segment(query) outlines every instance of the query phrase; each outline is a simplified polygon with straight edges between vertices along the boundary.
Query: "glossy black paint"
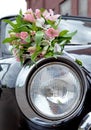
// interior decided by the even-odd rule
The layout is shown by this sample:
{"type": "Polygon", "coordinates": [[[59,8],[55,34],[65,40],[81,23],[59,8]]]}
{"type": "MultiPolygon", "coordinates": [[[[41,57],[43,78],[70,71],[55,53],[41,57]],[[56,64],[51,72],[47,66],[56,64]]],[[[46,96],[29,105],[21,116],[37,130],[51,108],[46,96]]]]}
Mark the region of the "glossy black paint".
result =
{"type": "MultiPolygon", "coordinates": [[[[37,125],[29,121],[21,112],[17,104],[16,98],[15,95],[15,88],[16,78],[21,70],[22,68],[22,66],[18,63],[20,62],[16,62],[14,58],[11,58],[7,59],[3,59],[0,61],[0,65],[8,65],[8,70],[7,68],[6,73],[2,67],[1,72],[3,72],[3,75],[1,79],[0,80],[1,81],[0,84],[0,130],[33,130],[50,130],[48,129],[58,130],[62,129],[65,130],[70,129],[77,130],[78,127],[81,121],[86,114],[91,111],[90,98],[91,100],[91,89],[89,88],[88,88],[89,90],[87,94],[85,102],[83,107],[79,114],[73,119],[67,122],[62,122],[62,124],[55,127],[54,125],[49,128],[47,126],[45,127],[39,127],[41,126],[37,124],[37,125]]],[[[38,118],[38,122],[40,122],[39,120],[38,118]]],[[[89,57],[88,55],[87,57],[89,57]]],[[[88,67],[89,69],[89,66],[88,67]]]]}
{"type": "MultiPolygon", "coordinates": [[[[80,123],[83,118],[87,113],[91,111],[90,98],[91,100],[91,80],[87,74],[85,72],[86,79],[87,77],[88,89],[83,107],[80,112],[76,115],[76,117],[68,121],[61,122],[61,126],[58,122],[57,126],[55,125],[49,126],[51,127],[43,126],[42,127],[38,124],[39,123],[35,124],[25,117],[21,111],[18,105],[15,94],[15,86],[17,78],[21,70],[24,66],[25,65],[22,65],[13,58],[12,55],[4,54],[4,45],[2,45],[2,47],[0,43],[1,49],[0,54],[1,54],[0,65],[0,130],[77,130],[80,123]]],[[[90,57],[91,52],[91,48],[89,46],[85,49],[70,51],[69,52],[70,54],[76,58],[78,58],[82,60],[83,62],[83,64],[87,70],[91,73],[91,55],[90,57]]],[[[3,33],[1,36],[1,42],[5,36],[3,31],[3,33]],[[2,36],[3,34],[3,38],[2,36]]],[[[38,121],[36,122],[42,122],[38,119],[37,119],[38,121]]],[[[91,22],[91,20],[89,19],[85,19],[88,20],[91,22]]],[[[71,20],[74,17],[70,17],[71,20]]],[[[2,28],[4,28],[4,25],[2,25],[2,28]]],[[[44,121],[43,124],[45,125],[44,121]]],[[[68,19],[67,16],[66,18],[68,19]]],[[[75,19],[77,20],[76,17],[75,19]]],[[[26,63],[25,64],[26,66],[26,63]]]]}

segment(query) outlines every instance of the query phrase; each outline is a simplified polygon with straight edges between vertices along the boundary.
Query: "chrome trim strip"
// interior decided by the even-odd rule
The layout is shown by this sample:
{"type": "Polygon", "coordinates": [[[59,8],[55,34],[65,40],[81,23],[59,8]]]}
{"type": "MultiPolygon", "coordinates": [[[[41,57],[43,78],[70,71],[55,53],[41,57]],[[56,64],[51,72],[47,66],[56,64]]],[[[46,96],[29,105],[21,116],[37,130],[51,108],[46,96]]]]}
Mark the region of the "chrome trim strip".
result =
{"type": "Polygon", "coordinates": [[[79,130],[90,130],[91,128],[91,112],[89,112],[83,119],[78,129],[79,130]]]}

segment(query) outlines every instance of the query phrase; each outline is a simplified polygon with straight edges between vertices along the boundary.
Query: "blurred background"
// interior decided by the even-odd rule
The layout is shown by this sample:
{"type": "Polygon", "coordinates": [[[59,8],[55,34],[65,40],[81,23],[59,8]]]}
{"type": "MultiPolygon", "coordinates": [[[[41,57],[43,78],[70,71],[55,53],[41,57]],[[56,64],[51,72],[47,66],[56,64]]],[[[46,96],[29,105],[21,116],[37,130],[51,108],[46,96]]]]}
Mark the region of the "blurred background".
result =
{"type": "Polygon", "coordinates": [[[69,15],[82,16],[86,16],[91,17],[91,0],[14,0],[16,1],[10,0],[4,0],[0,1],[0,18],[4,17],[5,16],[18,14],[19,10],[22,9],[24,13],[26,9],[30,8],[34,9],[39,8],[44,8],[48,9],[51,8],[57,13],[61,13],[63,15],[69,15]]]}
{"type": "Polygon", "coordinates": [[[22,9],[24,12],[26,10],[27,4],[25,0],[1,0],[0,3],[0,18],[4,17],[5,16],[14,15],[18,14],[20,9],[22,9]]]}

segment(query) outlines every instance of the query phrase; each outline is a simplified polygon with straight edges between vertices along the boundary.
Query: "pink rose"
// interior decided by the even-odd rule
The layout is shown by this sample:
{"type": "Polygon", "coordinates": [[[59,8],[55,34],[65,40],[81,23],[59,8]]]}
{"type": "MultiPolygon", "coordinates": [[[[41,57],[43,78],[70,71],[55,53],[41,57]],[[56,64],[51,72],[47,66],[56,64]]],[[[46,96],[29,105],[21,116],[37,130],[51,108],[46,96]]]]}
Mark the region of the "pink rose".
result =
{"type": "Polygon", "coordinates": [[[38,8],[37,10],[36,8],[35,13],[36,18],[41,18],[41,12],[38,8]]]}
{"type": "Polygon", "coordinates": [[[24,20],[26,21],[33,22],[31,23],[35,22],[35,19],[33,14],[25,14],[24,16],[24,20]]]}
{"type": "Polygon", "coordinates": [[[49,38],[54,38],[59,36],[59,31],[54,29],[55,28],[50,28],[46,30],[45,33],[49,38]]]}
{"type": "Polygon", "coordinates": [[[24,40],[28,37],[28,33],[26,32],[21,32],[20,34],[20,38],[24,40]]]}

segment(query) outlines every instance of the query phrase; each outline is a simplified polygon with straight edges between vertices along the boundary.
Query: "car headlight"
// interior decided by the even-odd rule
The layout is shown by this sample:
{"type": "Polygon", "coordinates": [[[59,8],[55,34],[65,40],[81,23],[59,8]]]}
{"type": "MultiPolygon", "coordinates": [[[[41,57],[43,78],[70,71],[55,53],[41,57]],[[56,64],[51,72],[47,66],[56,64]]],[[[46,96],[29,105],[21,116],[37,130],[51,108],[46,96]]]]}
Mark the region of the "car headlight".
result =
{"type": "Polygon", "coordinates": [[[52,119],[60,119],[72,113],[77,106],[78,108],[79,101],[80,103],[82,89],[82,85],[79,79],[79,76],[75,70],[71,67],[63,63],[55,62],[51,62],[53,63],[49,63],[37,69],[30,79],[30,81],[28,85],[28,95],[30,103],[35,110],[37,112],[42,116],[52,119]]]}
{"type": "Polygon", "coordinates": [[[16,95],[18,103],[21,109],[26,116],[31,120],[32,120],[36,117],[43,121],[47,122],[51,122],[52,120],[52,123],[58,121],[68,120],[72,118],[78,114],[82,107],[82,106],[85,96],[87,88],[86,78],[85,77],[83,72],[80,67],[73,62],[67,58],[63,57],[58,57],[57,59],[53,58],[44,59],[40,61],[35,65],[30,67],[28,67],[29,64],[24,67],[21,72],[17,80],[16,95]],[[26,105],[27,110],[24,110],[24,105],[26,105]]]}

